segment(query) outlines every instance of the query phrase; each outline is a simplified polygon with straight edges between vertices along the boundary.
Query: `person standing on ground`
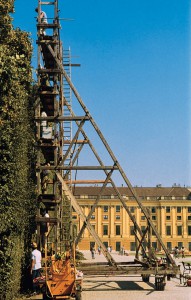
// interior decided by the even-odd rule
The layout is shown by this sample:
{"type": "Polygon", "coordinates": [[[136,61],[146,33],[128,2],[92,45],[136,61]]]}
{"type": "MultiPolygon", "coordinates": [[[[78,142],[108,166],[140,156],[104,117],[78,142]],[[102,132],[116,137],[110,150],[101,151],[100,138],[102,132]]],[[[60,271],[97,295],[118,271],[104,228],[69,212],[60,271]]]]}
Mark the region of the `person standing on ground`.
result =
{"type": "Polygon", "coordinates": [[[90,252],[91,250],[92,259],[95,259],[95,251],[94,247],[91,247],[90,252]]]}
{"type": "Polygon", "coordinates": [[[181,249],[182,258],[185,258],[185,249],[183,245],[181,249]]]}
{"type": "Polygon", "coordinates": [[[179,251],[178,246],[175,246],[174,253],[174,258],[178,258],[179,256],[179,251]]]}
{"type": "Polygon", "coordinates": [[[35,279],[41,276],[41,258],[42,260],[41,252],[37,249],[37,245],[36,242],[33,242],[31,246],[32,246],[31,263],[31,272],[33,283],[33,295],[37,294],[37,285],[35,281],[35,279]]]}

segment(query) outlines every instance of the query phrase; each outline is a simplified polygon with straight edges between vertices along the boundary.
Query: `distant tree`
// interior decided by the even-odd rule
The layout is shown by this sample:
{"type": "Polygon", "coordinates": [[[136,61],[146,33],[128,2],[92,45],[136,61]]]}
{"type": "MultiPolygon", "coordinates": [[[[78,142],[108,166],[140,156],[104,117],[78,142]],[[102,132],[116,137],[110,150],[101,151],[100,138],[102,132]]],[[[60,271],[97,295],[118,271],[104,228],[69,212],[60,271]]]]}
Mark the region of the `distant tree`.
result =
{"type": "Polygon", "coordinates": [[[14,0],[0,0],[0,175],[0,259],[0,295],[1,299],[14,300],[20,288],[22,280],[22,274],[26,267],[26,258],[29,252],[28,246],[32,232],[35,209],[34,161],[32,117],[33,119],[32,88],[32,77],[31,64],[32,48],[29,34],[18,29],[13,30],[11,13],[14,12],[14,0]]]}

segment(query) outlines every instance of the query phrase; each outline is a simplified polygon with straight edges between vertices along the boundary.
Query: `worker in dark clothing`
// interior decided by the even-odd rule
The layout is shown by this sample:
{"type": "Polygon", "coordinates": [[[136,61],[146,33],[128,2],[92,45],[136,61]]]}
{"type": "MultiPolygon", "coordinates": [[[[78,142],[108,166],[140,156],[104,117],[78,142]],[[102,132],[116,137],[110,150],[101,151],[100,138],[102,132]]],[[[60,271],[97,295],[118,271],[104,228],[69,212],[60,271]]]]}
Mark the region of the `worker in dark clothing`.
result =
{"type": "MultiPolygon", "coordinates": [[[[47,192],[47,186],[49,182],[49,178],[50,172],[49,170],[42,170],[41,175],[41,184],[42,194],[46,194],[47,192]]],[[[50,165],[48,162],[46,166],[50,166],[50,165]]]]}
{"type": "Polygon", "coordinates": [[[92,259],[95,259],[95,248],[92,246],[90,250],[91,251],[92,259]]]}
{"type": "MultiPolygon", "coordinates": [[[[49,232],[49,223],[47,222],[41,222],[40,227],[41,242],[42,252],[44,252],[46,242],[46,238],[49,232]]],[[[42,210],[41,208],[41,213],[42,217],[47,218],[49,218],[49,214],[45,211],[47,210],[43,208],[42,210]]]]}

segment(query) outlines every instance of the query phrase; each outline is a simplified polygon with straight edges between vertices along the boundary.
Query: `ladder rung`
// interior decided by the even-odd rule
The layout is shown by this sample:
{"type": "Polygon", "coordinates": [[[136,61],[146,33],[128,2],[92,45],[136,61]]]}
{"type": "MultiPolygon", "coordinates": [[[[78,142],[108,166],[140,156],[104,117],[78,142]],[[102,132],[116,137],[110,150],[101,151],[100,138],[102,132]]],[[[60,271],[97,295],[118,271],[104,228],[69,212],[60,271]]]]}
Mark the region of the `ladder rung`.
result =
{"type": "Polygon", "coordinates": [[[53,5],[57,2],[40,2],[41,5],[53,5]]]}

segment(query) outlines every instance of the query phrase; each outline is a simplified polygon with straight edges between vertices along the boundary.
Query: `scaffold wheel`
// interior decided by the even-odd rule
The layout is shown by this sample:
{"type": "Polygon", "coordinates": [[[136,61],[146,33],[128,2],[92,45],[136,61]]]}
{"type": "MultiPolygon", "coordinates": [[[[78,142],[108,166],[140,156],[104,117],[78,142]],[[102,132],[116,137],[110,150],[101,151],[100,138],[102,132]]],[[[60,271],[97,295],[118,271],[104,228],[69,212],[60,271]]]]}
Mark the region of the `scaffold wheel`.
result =
{"type": "Polygon", "coordinates": [[[149,282],[150,278],[150,275],[148,274],[144,274],[140,275],[142,276],[142,281],[145,282],[149,282]]]}
{"type": "Polygon", "coordinates": [[[165,276],[156,276],[155,279],[155,290],[160,291],[164,291],[166,283],[165,280],[165,276]]]}

